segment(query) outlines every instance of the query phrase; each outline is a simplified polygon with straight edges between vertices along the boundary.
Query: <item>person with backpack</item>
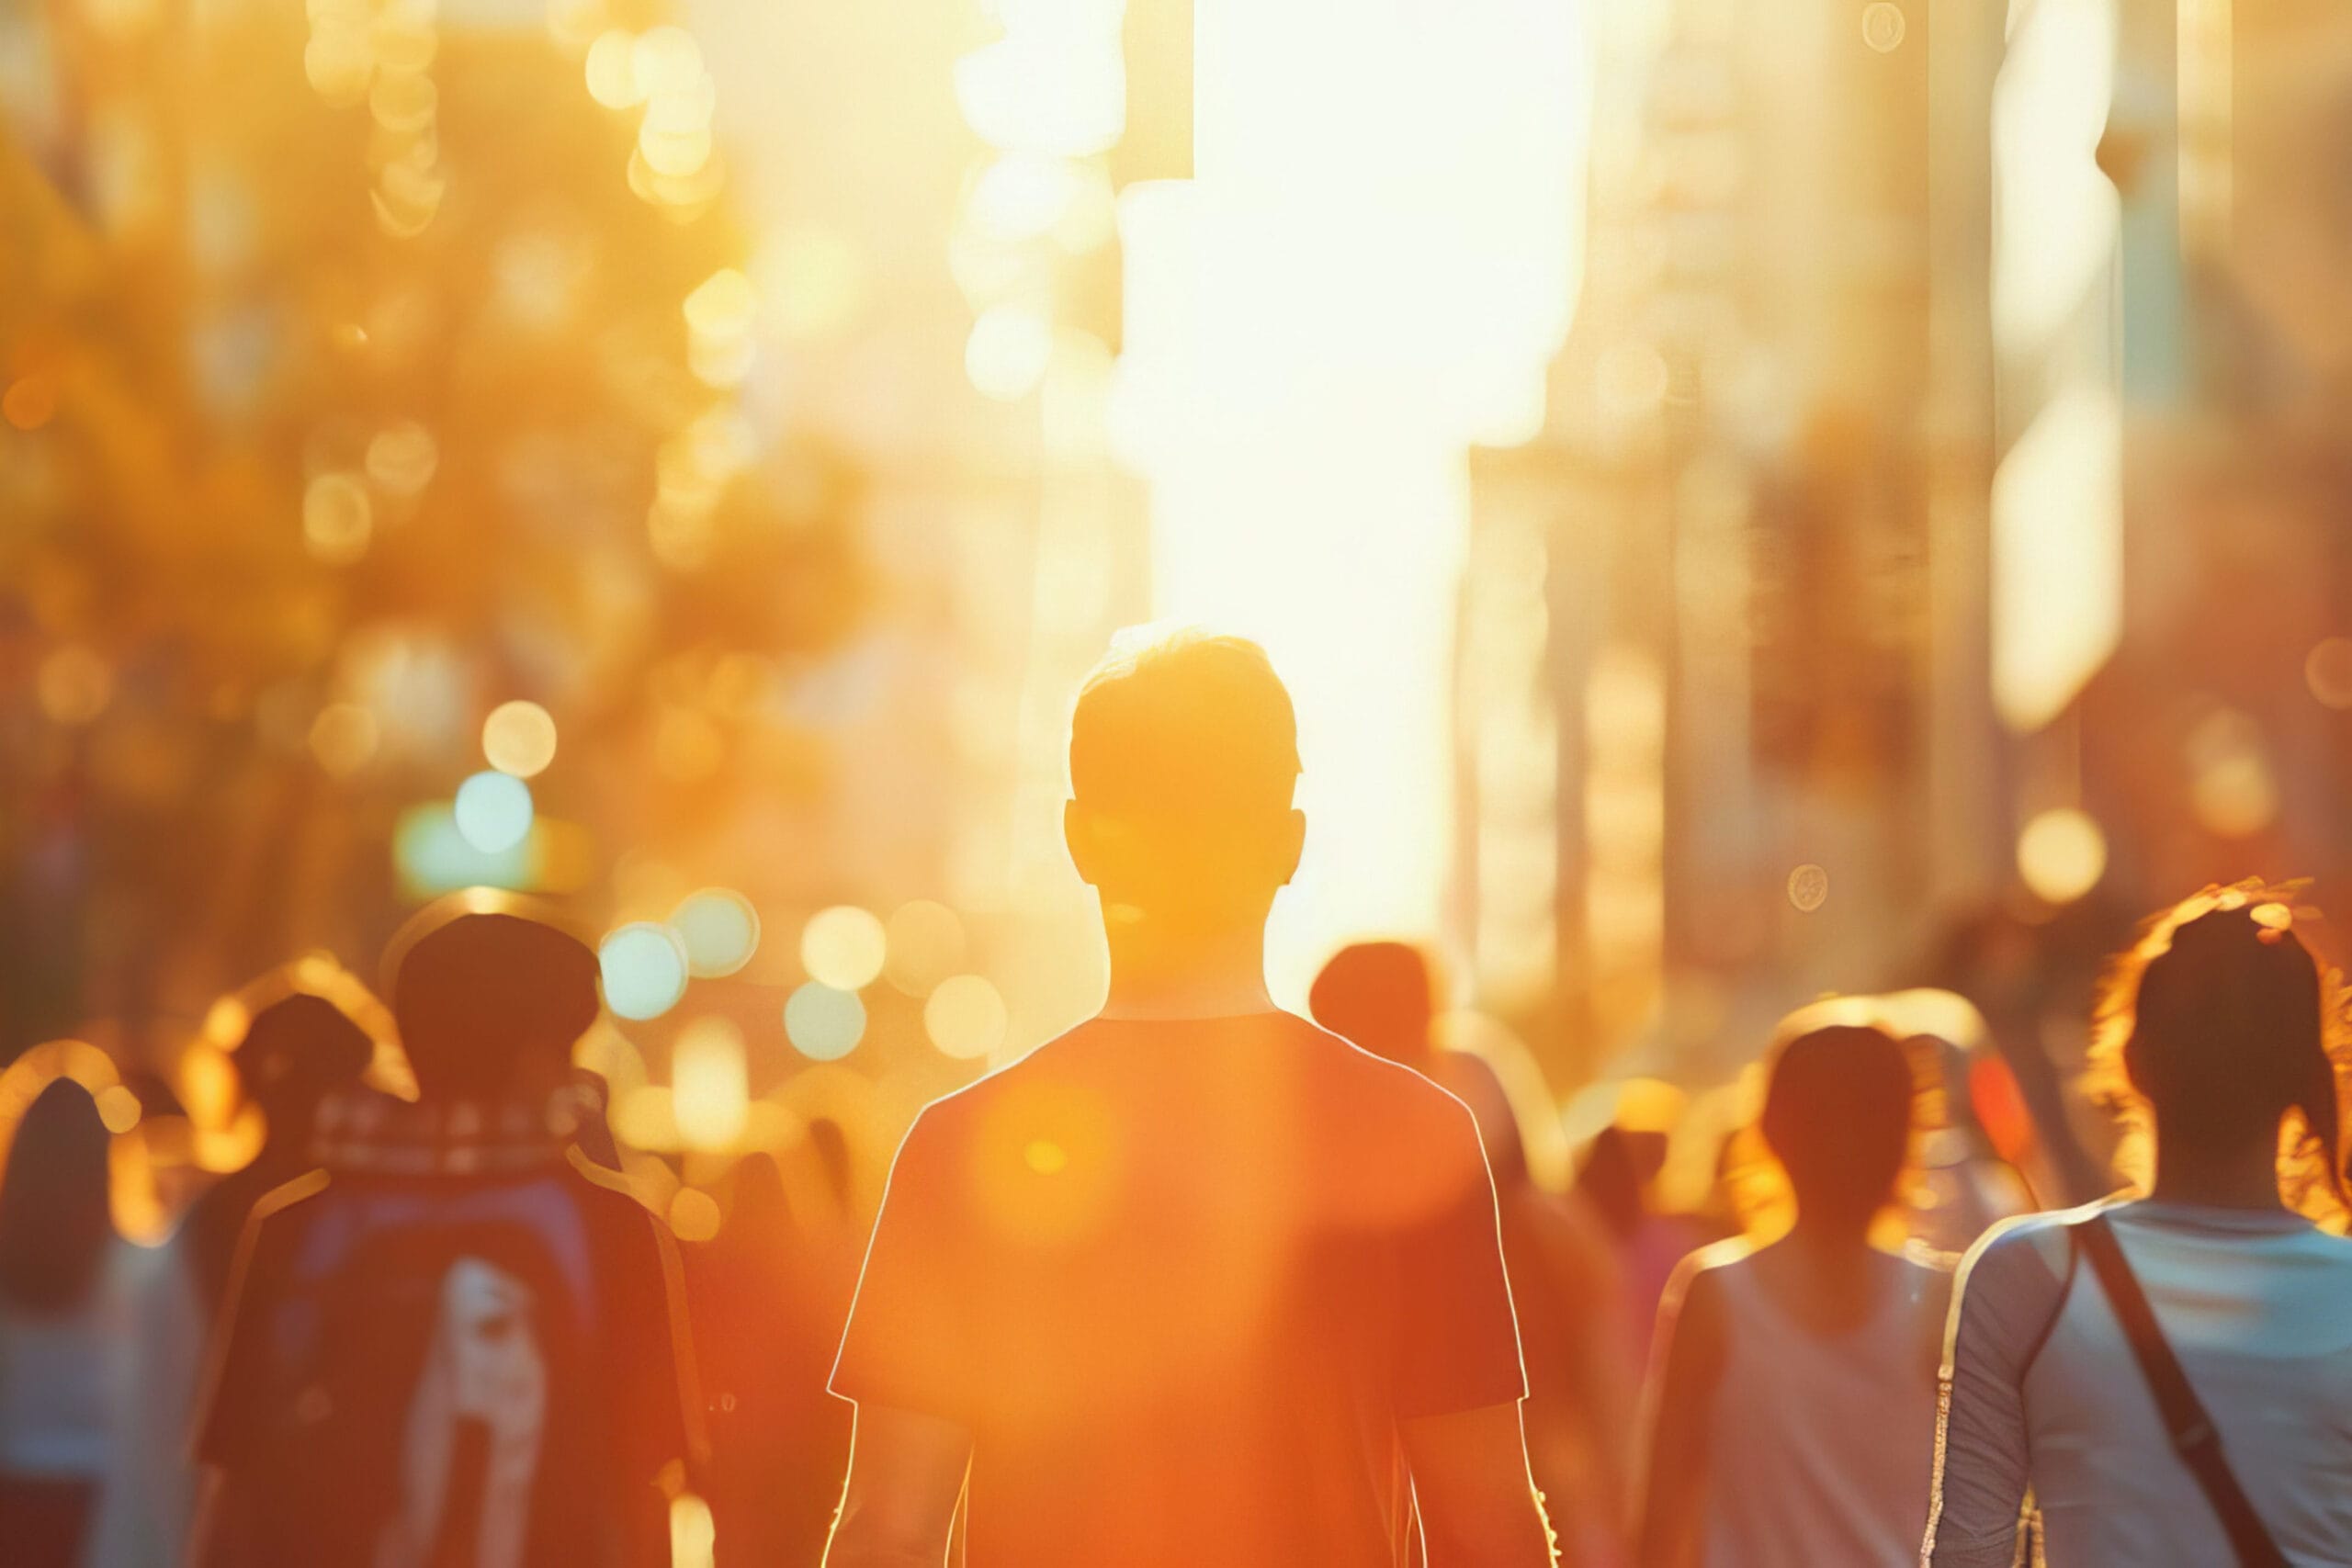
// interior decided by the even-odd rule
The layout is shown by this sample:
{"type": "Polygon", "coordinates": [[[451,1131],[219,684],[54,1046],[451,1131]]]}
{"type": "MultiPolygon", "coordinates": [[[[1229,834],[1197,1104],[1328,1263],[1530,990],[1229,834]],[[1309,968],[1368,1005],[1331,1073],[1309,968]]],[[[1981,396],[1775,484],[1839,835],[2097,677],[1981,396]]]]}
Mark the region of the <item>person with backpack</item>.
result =
{"type": "Polygon", "coordinates": [[[314,1118],[319,1168],[260,1200],[241,1247],[197,1450],[211,1479],[196,1560],[207,1568],[662,1568],[669,1562],[668,1495],[702,1451],[673,1244],[616,1175],[582,1155],[571,1140],[579,1111],[569,1052],[598,1016],[598,962],[588,946],[512,897],[477,890],[425,910],[396,943],[392,1010],[422,1096],[413,1107],[377,1096],[329,1099],[314,1118]]]}
{"type": "Polygon", "coordinates": [[[1875,1245],[1872,1229],[1896,1201],[1913,1145],[1914,1075],[1902,1045],[1882,1028],[1838,1024],[1812,1029],[1785,1043],[1771,1065],[1759,1130],[1795,1198],[1795,1222],[1786,1235],[1761,1247],[1736,1238],[1692,1254],[1670,1282],[1658,1330],[1636,1561],[1644,1568],[1903,1568],[1913,1561],[1928,1509],[1937,1350],[1951,1277],[1921,1259],[1875,1245]]]}
{"type": "Polygon", "coordinates": [[[2050,1568],[2264,1568],[2352,1562],[2352,1242],[2322,1231],[2290,1204],[2342,1204],[2343,1166],[2335,1044],[2343,998],[2297,933],[2304,919],[2284,893],[2245,885],[2204,892],[2159,915],[2113,971],[2100,1011],[2098,1059],[2120,1071],[2123,1104],[2150,1146],[2154,1168],[2143,1195],[2005,1223],[1977,1244],[1963,1266],[1944,1360],[1948,1409],[1939,1435],[1934,1504],[1920,1561],[1930,1568],[2008,1568],[2032,1527],[2050,1568]]]}
{"type": "Polygon", "coordinates": [[[1423,1540],[1429,1562],[1455,1568],[1542,1568],[1552,1557],[1521,1433],[1523,1378],[1488,1172],[1468,1110],[1432,1083],[1275,1007],[1264,981],[1264,923],[1303,852],[1305,818],[1291,804],[1299,764],[1291,700],[1260,648],[1237,638],[1182,633],[1114,655],[1085,684],[1073,716],[1066,835],[1078,871],[1099,893],[1112,973],[1102,1014],[923,1112],[905,1137],[890,1176],[831,1384],[857,1406],[846,1488],[828,1568],[895,1568],[943,1560],[960,1511],[967,1568],[1402,1568],[1423,1540]]]}

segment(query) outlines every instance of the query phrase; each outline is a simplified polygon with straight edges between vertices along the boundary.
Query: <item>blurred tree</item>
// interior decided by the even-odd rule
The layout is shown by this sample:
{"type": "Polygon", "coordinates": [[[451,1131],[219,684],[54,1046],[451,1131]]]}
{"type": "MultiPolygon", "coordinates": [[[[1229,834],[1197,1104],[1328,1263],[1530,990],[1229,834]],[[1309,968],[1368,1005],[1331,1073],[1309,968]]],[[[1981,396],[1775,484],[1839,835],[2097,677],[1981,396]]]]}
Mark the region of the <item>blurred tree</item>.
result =
{"type": "Polygon", "coordinates": [[[220,987],[307,946],[368,952],[399,913],[391,852],[402,813],[481,768],[481,720],[499,702],[529,697],[555,715],[566,750],[595,761],[533,785],[589,831],[544,832],[511,875],[574,886],[665,810],[692,811],[742,728],[786,729],[774,687],[784,660],[833,643],[854,620],[854,477],[824,452],[775,441],[738,406],[753,365],[756,306],[710,129],[712,85],[693,40],[642,0],[559,4],[548,33],[441,26],[418,0],[313,0],[306,10],[115,0],[48,10],[41,123],[0,123],[0,721],[14,764],[0,780],[0,1054],[96,1014],[119,1018],[135,1039],[158,1017],[191,1017],[220,987]]]}

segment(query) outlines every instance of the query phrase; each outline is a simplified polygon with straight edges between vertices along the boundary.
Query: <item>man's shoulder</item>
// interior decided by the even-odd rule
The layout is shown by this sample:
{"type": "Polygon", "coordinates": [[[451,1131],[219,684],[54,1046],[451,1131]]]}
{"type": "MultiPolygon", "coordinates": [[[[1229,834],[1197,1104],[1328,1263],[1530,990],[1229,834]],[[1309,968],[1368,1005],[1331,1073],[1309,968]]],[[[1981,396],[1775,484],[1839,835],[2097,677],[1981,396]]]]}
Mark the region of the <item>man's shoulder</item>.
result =
{"type": "Polygon", "coordinates": [[[619,1227],[623,1234],[633,1238],[640,1231],[658,1236],[664,1228],[645,1196],[627,1174],[601,1164],[577,1145],[566,1149],[559,1183],[565,1196],[594,1224],[619,1227]]]}
{"type": "Polygon", "coordinates": [[[267,1186],[244,1204],[232,1234],[242,1235],[241,1250],[247,1253],[283,1248],[297,1233],[321,1219],[341,1197],[330,1174],[322,1169],[313,1169],[267,1186]]]}
{"type": "Polygon", "coordinates": [[[1364,1116],[1395,1125],[1401,1134],[1419,1137],[1447,1138],[1458,1134],[1475,1146],[1477,1142],[1477,1124],[1471,1105],[1459,1093],[1416,1068],[1388,1059],[1317,1028],[1323,1045],[1319,1055],[1335,1079],[1351,1091],[1349,1100],[1364,1116]]]}

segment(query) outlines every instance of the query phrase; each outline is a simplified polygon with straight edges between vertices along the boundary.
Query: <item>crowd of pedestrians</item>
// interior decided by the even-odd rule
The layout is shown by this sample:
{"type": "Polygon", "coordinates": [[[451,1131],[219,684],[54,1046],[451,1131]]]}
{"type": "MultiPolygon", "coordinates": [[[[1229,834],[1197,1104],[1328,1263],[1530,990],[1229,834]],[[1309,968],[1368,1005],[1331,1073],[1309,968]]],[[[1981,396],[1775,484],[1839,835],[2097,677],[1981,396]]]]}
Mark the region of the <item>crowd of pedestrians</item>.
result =
{"type": "Polygon", "coordinates": [[[1952,1043],[1875,1021],[1796,1013],[1764,1050],[1753,1141],[1777,1199],[1713,1223],[1657,1210],[1656,1131],[1613,1126],[1590,1141],[1568,1186],[1538,1179],[1514,1099],[1486,1059],[1438,1044],[1439,978],[1419,949],[1370,942],[1335,955],[1297,1018],[1267,994],[1263,928],[1306,842],[1291,701],[1254,645],[1189,632],[1117,653],[1080,693],[1071,731],[1068,848],[1100,900],[1111,982],[1099,1016],[925,1110],[904,1138],[878,1203],[842,1127],[818,1121],[786,1155],[741,1161],[719,1235],[684,1249],[623,1178],[599,1089],[571,1060],[600,1011],[597,958],[556,909],[480,891],[427,908],[394,942],[389,1005],[418,1094],[394,1100],[367,1081],[375,1042],[329,999],[298,992],[256,1010],[232,1061],[268,1131],[252,1165],[209,1188],[157,1249],[125,1244],[109,1223],[109,1135],[89,1092],[62,1077],[38,1094],[7,1136],[0,1188],[0,1558],[24,1568],[653,1568],[672,1562],[678,1499],[703,1500],[720,1566],[1021,1568],[2010,1568],[2352,1564],[2352,1242],[2346,1241],[2336,981],[2304,941],[2313,912],[2258,886],[2207,890],[2159,914],[2112,969],[2096,1019],[2107,1103],[2131,1128],[2124,1195],[2050,1213],[1961,1105],[1952,1043]]]}

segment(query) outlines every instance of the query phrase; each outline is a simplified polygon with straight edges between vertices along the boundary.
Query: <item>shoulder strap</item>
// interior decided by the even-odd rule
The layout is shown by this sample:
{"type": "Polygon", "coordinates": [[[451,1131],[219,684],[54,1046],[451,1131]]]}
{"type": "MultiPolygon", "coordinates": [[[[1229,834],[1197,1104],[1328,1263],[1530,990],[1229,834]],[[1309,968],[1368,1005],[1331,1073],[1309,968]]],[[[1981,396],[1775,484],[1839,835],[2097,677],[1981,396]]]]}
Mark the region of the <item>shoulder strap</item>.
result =
{"type": "Polygon", "coordinates": [[[2064,1272],[2058,1281],[2058,1289],[2050,1312],[2021,1359],[2016,1375],[2016,1381],[2020,1389],[2048,1344],[2072,1296],[2078,1268],[2080,1248],[2069,1237],[2067,1242],[2064,1272]]]}
{"type": "Polygon", "coordinates": [[[2166,1337],[2104,1213],[2091,1215],[2075,1230],[2125,1335],[2166,1426],[2174,1446],[2211,1503],[2231,1540],[2241,1568],[2288,1568],[2288,1562],[2245,1495],[2222,1450],[2218,1433],[2166,1337]]]}

